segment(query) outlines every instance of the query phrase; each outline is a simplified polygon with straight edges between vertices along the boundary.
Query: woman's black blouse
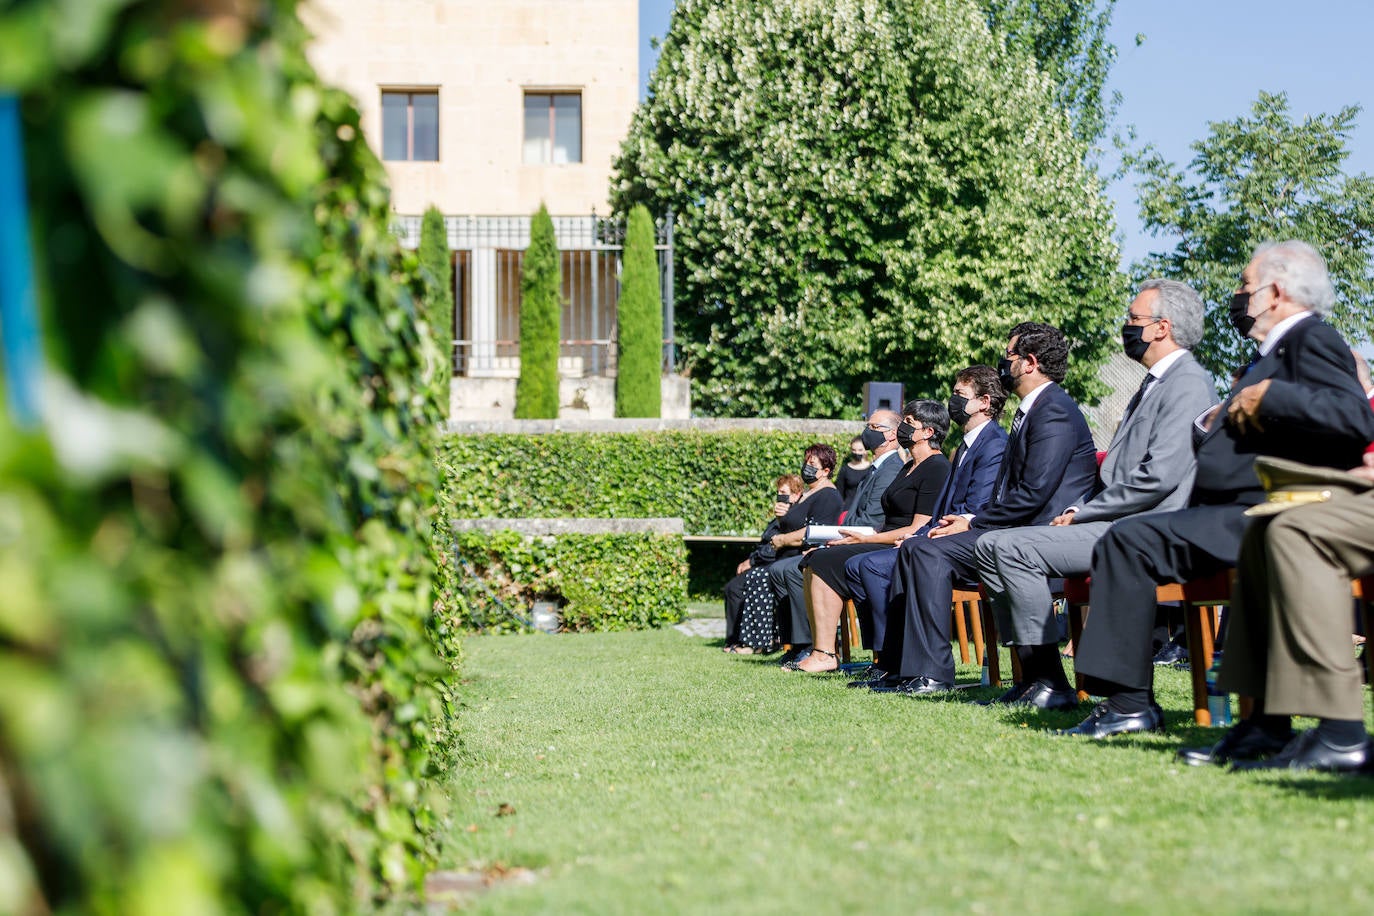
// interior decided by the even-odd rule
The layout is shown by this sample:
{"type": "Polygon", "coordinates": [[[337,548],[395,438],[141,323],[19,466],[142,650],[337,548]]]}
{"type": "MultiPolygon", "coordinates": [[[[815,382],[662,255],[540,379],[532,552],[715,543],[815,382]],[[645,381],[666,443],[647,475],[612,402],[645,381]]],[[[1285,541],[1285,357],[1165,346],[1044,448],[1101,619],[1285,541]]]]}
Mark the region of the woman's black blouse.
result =
{"type": "Polygon", "coordinates": [[[936,507],[936,501],[952,469],[950,461],[942,454],[936,454],[928,457],[912,470],[910,461],[882,494],[881,503],[885,516],[882,530],[886,531],[909,526],[914,515],[931,515],[936,507]]]}

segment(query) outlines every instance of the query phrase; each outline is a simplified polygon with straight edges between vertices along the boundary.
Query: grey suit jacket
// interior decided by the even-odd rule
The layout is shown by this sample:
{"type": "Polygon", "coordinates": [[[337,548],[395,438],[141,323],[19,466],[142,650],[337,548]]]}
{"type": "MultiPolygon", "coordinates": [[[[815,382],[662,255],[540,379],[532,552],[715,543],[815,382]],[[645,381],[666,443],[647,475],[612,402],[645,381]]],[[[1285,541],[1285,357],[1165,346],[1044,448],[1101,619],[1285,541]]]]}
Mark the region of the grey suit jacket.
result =
{"type": "Polygon", "coordinates": [[[1218,402],[1212,381],[1190,353],[1184,352],[1153,385],[1150,392],[1116,430],[1100,469],[1098,491],[1075,515],[1075,523],[1118,519],[1141,512],[1174,510],[1187,507],[1196,469],[1192,432],[1193,419],[1218,402]]]}
{"type": "Polygon", "coordinates": [[[859,485],[847,509],[843,525],[868,526],[881,530],[886,517],[881,504],[882,496],[886,489],[899,474],[904,464],[900,453],[894,450],[875,467],[859,485]]]}

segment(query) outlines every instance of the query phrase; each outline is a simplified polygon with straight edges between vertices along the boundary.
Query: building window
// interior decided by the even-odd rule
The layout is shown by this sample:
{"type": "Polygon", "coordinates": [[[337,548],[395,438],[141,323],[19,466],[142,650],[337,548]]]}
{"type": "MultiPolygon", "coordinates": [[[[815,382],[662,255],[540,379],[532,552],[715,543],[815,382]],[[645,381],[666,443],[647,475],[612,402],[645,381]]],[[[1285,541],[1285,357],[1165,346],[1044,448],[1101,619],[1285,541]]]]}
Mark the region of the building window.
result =
{"type": "Polygon", "coordinates": [[[383,160],[392,161],[439,161],[438,127],[439,111],[437,91],[418,91],[412,92],[382,91],[382,119],[383,160]]]}
{"type": "Polygon", "coordinates": [[[582,159],[581,116],[581,94],[577,92],[557,93],[526,93],[524,97],[524,135],[523,162],[529,165],[580,163],[582,159]]]}

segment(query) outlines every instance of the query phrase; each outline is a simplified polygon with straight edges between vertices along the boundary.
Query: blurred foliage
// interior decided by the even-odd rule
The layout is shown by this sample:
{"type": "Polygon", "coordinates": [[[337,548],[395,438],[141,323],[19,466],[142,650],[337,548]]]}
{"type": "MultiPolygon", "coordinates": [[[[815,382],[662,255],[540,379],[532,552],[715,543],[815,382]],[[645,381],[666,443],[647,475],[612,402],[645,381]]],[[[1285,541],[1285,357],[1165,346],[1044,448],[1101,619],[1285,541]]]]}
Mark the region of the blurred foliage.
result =
{"type": "MultiPolygon", "coordinates": [[[[1066,387],[1080,400],[1093,404],[1104,390],[1097,369],[1117,347],[1117,319],[1125,296],[1110,207],[1054,80],[1037,66],[1042,49],[1060,74],[1074,73],[1073,50],[1054,50],[1076,26],[1055,26],[1016,42],[988,31],[989,11],[963,0],[678,0],[644,104],[637,110],[617,161],[613,203],[623,213],[637,203],[675,215],[675,311],[684,372],[692,377],[694,409],[708,416],[858,417],[865,380],[902,381],[909,397],[944,396],[949,376],[971,363],[995,364],[1011,326],[1029,318],[1060,326],[1074,346],[1066,387]]],[[[1083,4],[1067,4],[1087,29],[1099,28],[1083,4]]],[[[990,6],[1005,16],[1028,5],[998,2],[990,6]]]]}
{"type": "Polygon", "coordinates": [[[561,268],[554,227],[546,207],[542,203],[531,223],[529,244],[522,262],[519,334],[520,372],[517,382],[514,416],[521,419],[557,419],[559,404],[559,376],[557,363],[559,354],[561,303],[561,268]]]}
{"type": "Polygon", "coordinates": [[[686,550],[681,536],[641,534],[561,534],[556,537],[532,537],[509,531],[489,532],[462,532],[456,538],[458,552],[477,574],[463,577],[462,592],[468,615],[462,621],[470,627],[506,631],[526,628],[509,614],[527,616],[537,598],[558,603],[563,629],[578,631],[630,630],[674,624],[684,617],[687,588],[686,550]]]}
{"type": "Polygon", "coordinates": [[[451,766],[445,683],[459,655],[442,601],[454,599],[452,568],[435,565],[438,485],[431,433],[441,414],[419,379],[438,355],[415,310],[415,266],[390,235],[383,170],[363,141],[352,101],[321,84],[305,59],[295,0],[198,2],[8,2],[0,12],[0,87],[22,100],[36,265],[47,359],[42,429],[22,430],[0,413],[0,902],[0,912],[182,913],[355,912],[382,896],[415,889],[433,856],[444,805],[427,780],[451,766]]]}
{"type": "Polygon", "coordinates": [[[638,204],[630,211],[626,235],[620,296],[617,305],[617,342],[618,352],[615,394],[615,416],[620,417],[659,417],[661,413],[663,346],[663,310],[660,292],[654,223],[646,207],[638,204]]]}
{"type": "Polygon", "coordinates": [[[743,536],[758,535],[773,517],[774,481],[781,474],[799,472],[805,447],[821,440],[845,454],[851,436],[818,437],[807,433],[664,431],[633,433],[560,433],[549,435],[498,434],[445,437],[440,451],[455,518],[627,518],[682,517],[687,534],[743,536]]]}
{"type": "Polygon", "coordinates": [[[450,383],[453,361],[453,325],[454,321],[453,264],[443,215],[437,208],[430,206],[423,216],[418,252],[419,274],[423,289],[424,313],[439,356],[430,376],[436,399],[446,416],[450,397],[450,383]]]}
{"type": "Polygon", "coordinates": [[[1185,172],[1148,146],[1128,161],[1141,177],[1137,188],[1145,230],[1176,243],[1171,251],[1154,252],[1132,267],[1136,279],[1160,275],[1192,284],[1208,305],[1206,335],[1194,352],[1216,378],[1228,380],[1234,370],[1247,362],[1255,344],[1236,335],[1228,320],[1228,304],[1254,249],[1262,242],[1297,238],[1311,244],[1326,258],[1337,294],[1335,310],[1328,320],[1353,342],[1369,341],[1374,334],[1374,178],[1363,173],[1351,176],[1343,173],[1360,108],[1352,105],[1332,115],[1309,115],[1294,121],[1285,94],[1260,93],[1248,116],[1210,124],[1208,136],[1191,145],[1195,155],[1185,172]]]}

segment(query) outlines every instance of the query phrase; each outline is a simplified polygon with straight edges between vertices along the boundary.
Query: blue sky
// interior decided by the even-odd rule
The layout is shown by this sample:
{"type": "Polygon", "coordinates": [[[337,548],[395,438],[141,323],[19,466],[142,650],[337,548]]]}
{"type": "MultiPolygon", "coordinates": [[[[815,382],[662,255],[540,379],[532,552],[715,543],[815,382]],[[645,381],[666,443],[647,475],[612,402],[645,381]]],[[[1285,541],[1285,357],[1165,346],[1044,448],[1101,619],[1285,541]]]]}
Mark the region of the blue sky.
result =
{"type": "MultiPolygon", "coordinates": [[[[1123,95],[1115,126],[1134,125],[1139,140],[1151,142],[1170,160],[1181,165],[1191,159],[1190,143],[1206,135],[1208,122],[1233,119],[1247,113],[1260,91],[1287,92],[1293,116],[1334,112],[1353,103],[1363,107],[1351,144],[1346,173],[1374,173],[1374,4],[1365,0],[1309,0],[1305,5],[1275,0],[1119,0],[1113,20],[1112,38],[1119,50],[1110,85],[1123,95]],[[1138,32],[1146,37],[1141,47],[1134,43],[1138,32]]],[[[1126,263],[1154,249],[1168,249],[1168,241],[1151,239],[1140,230],[1133,185],[1129,179],[1111,186],[1126,263]]],[[[656,57],[648,41],[667,32],[673,0],[640,0],[642,80],[645,84],[656,57]]]]}

